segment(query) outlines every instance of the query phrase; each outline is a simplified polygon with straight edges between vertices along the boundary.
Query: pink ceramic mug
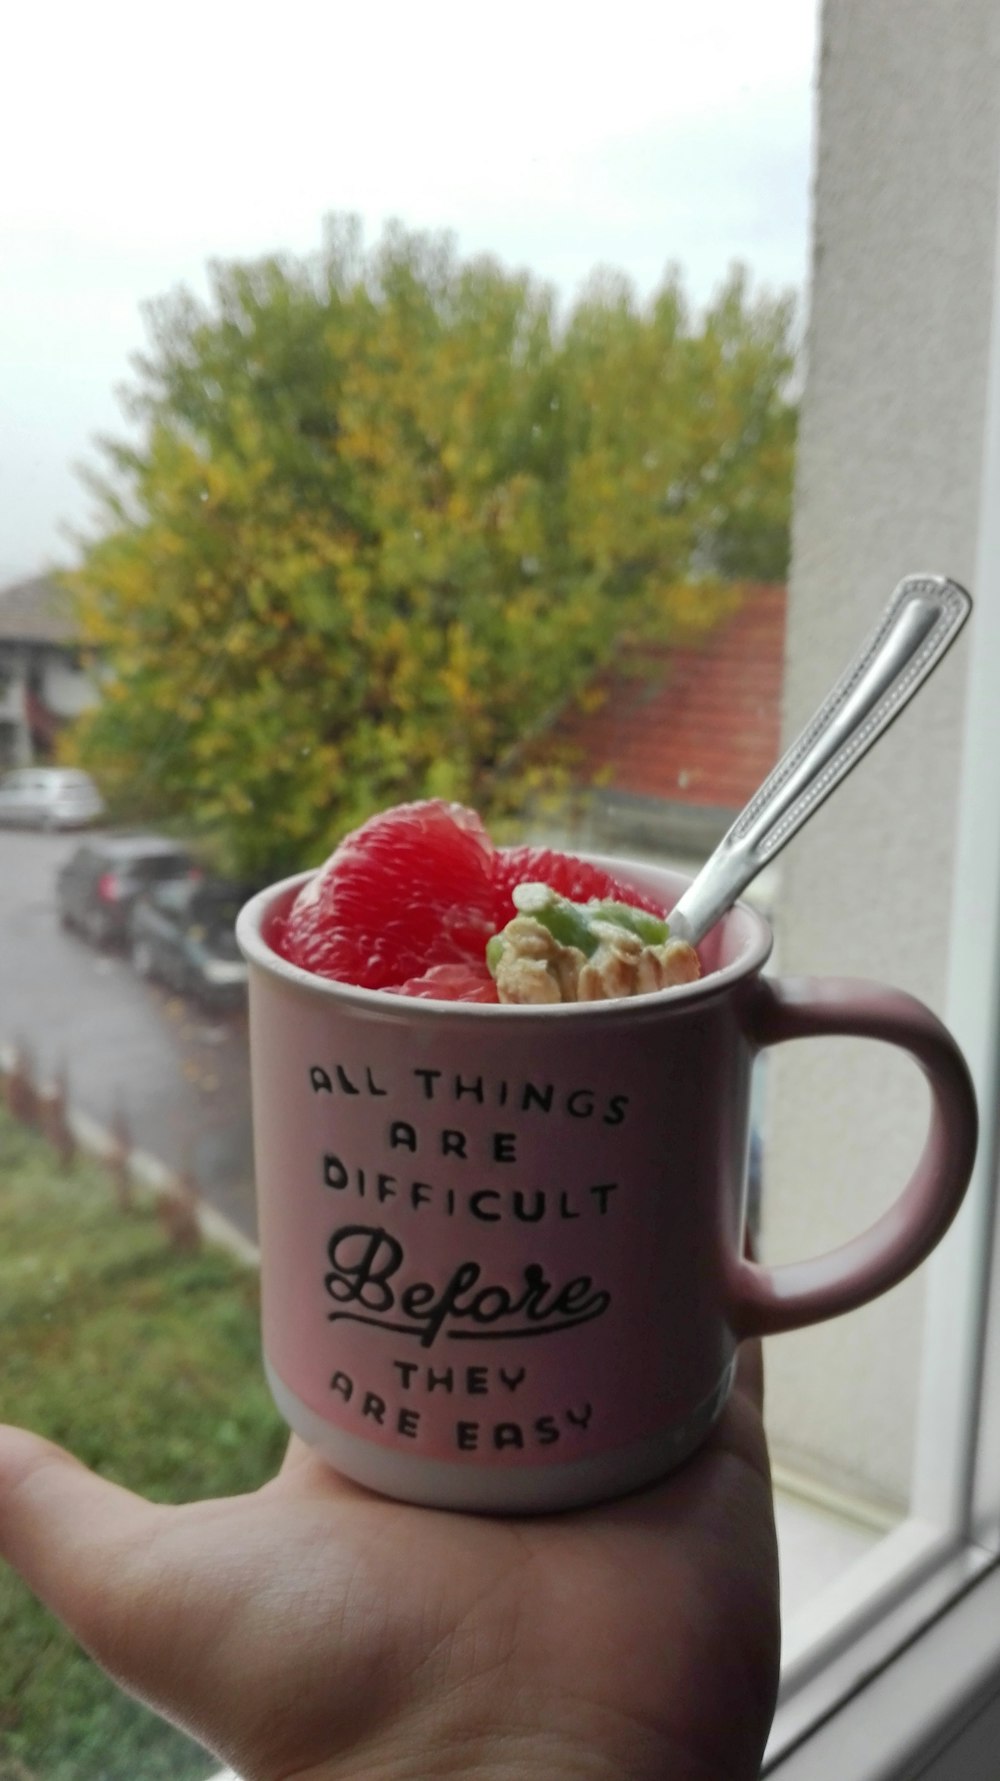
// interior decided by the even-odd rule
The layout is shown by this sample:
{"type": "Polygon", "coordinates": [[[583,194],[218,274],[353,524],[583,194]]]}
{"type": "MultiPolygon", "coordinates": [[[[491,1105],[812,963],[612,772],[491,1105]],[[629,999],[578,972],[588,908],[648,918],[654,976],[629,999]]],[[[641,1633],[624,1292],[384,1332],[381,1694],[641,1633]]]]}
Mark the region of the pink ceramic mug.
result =
{"type": "MultiPolygon", "coordinates": [[[[289,965],[268,946],[271,919],[288,908],[302,877],[261,892],[241,913],[237,933],[250,968],[250,1031],[266,1371],[278,1406],[289,1425],[347,1476],[391,1496],[447,1508],[528,1512],[570,1507],[629,1491],[671,1470],[703,1441],[728,1398],[739,1339],[797,1327],[847,1311],[891,1287],[927,1255],[956,1213],[972,1169],[977,1111],[967,1070],[954,1041],[926,1007],[896,990],[853,980],[763,978],[772,938],[764,920],[740,905],[701,944],[701,981],[626,1001],[538,1007],[500,1007],[415,1000],[335,984],[289,965]],[[798,1265],[766,1268],[743,1257],[751,1066],[762,1046],[818,1034],[854,1034],[890,1042],[911,1053],[929,1081],[933,1115],[924,1153],[903,1194],[875,1225],[838,1251],[798,1265]]],[[[668,871],[630,865],[625,878],[673,905],[686,881],[668,871]]]]}

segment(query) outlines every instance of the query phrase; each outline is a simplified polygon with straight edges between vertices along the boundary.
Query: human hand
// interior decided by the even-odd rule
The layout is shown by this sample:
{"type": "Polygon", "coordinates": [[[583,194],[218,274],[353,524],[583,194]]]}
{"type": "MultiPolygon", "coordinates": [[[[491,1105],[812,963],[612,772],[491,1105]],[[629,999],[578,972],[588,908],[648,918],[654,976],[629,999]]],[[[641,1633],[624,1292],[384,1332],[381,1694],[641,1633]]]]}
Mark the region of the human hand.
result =
{"type": "Polygon", "coordinates": [[[154,1505],[96,1476],[59,1448],[16,1428],[0,1428],[0,1552],[118,1682],[203,1743],[247,1781],[526,1781],[750,1781],[758,1772],[776,1694],[779,1638],[776,1550],[768,1466],[760,1415],[760,1355],[750,1346],[741,1355],[736,1388],[711,1440],[682,1469],[656,1487],[605,1506],[542,1518],[498,1519],[413,1508],[382,1499],[342,1479],[294,1438],[279,1475],[254,1494],[175,1507],[154,1505]]]}

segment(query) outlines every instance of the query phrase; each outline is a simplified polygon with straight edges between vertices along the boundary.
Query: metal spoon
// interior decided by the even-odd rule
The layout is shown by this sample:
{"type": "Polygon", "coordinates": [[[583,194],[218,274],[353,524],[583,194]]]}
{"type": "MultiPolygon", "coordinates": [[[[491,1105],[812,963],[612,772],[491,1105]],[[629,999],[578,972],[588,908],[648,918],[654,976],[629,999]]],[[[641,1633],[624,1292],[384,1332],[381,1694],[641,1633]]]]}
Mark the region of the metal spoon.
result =
{"type": "Polygon", "coordinates": [[[894,720],[947,652],[972,610],[972,599],[963,587],[942,575],[909,576],[898,585],[878,625],[809,723],[749,801],[669,915],[670,938],[697,944],[765,865],[771,861],[894,720]]]}

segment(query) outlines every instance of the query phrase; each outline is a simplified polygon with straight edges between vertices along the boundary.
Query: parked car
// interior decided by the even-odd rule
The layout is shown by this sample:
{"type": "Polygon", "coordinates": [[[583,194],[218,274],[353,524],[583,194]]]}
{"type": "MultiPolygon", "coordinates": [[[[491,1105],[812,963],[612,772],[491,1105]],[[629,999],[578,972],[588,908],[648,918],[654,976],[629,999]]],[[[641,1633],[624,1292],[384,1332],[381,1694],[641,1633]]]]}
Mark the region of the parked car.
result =
{"type": "Polygon", "coordinates": [[[209,1007],[220,1009],[242,1005],[248,973],[236,943],[234,928],[239,909],[258,887],[208,877],[201,879],[172,879],[153,885],[135,900],[130,917],[130,945],[133,964],[141,976],[156,979],[209,1007]]]}
{"type": "Polygon", "coordinates": [[[105,815],[104,802],[92,778],[83,771],[69,769],[32,767],[11,770],[0,777],[0,823],[54,830],[89,826],[105,815]]]}
{"type": "Polygon", "coordinates": [[[154,884],[167,880],[184,880],[201,873],[187,850],[169,838],[145,834],[115,834],[83,843],[73,853],[57,875],[56,895],[59,918],[65,927],[78,930],[97,945],[127,944],[129,933],[129,916],[136,896],[154,884]]]}

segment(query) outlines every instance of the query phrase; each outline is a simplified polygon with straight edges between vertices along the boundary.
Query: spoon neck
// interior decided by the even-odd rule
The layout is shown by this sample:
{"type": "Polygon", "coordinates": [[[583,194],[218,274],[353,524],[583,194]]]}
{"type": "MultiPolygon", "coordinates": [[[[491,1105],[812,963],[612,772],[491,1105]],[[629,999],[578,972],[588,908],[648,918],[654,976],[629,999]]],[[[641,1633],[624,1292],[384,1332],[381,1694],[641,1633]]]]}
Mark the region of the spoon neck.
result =
{"type": "Polygon", "coordinates": [[[757,871],[757,862],[747,856],[747,851],[727,835],[713,854],[710,863],[688,887],[668,916],[670,938],[696,946],[738,898],[757,871]]]}

